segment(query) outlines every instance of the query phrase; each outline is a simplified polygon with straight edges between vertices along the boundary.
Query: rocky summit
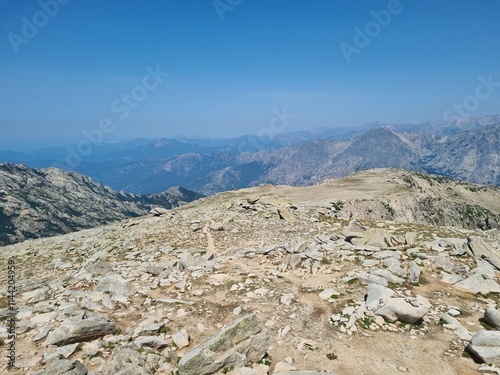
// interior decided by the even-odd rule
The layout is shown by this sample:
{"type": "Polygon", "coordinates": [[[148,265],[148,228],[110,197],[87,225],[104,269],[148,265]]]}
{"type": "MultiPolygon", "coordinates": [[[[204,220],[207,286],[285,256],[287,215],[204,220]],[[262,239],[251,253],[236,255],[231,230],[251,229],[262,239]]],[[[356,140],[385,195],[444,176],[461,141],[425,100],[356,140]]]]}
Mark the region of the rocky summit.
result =
{"type": "MultiPolygon", "coordinates": [[[[498,304],[500,267],[499,188],[464,183],[444,178],[395,170],[382,169],[360,172],[344,179],[326,181],[311,187],[265,186],[223,193],[191,202],[180,207],[56,237],[30,240],[0,248],[0,279],[7,280],[8,261],[15,264],[16,293],[13,301],[2,288],[0,318],[7,323],[14,300],[16,311],[15,364],[7,373],[39,375],[46,374],[122,374],[343,375],[422,374],[459,375],[500,373],[500,311],[498,304]]],[[[1,347],[6,353],[10,343],[6,326],[0,326],[1,347]]]]}
{"type": "Polygon", "coordinates": [[[22,165],[0,164],[0,245],[15,243],[26,239],[51,236],[94,227],[118,220],[147,214],[151,209],[164,210],[198,199],[201,195],[179,187],[174,187],[162,193],[143,196],[114,191],[108,187],[98,183],[87,177],[75,172],[65,172],[57,168],[33,169],[22,165]]]}

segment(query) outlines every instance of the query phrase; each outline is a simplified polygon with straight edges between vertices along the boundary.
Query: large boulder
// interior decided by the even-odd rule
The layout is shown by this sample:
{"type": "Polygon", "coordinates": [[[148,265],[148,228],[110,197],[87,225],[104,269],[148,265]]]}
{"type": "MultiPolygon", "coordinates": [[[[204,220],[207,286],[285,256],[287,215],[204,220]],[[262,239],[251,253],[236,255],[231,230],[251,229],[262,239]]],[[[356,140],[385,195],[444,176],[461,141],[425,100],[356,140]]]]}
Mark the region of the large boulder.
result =
{"type": "Polygon", "coordinates": [[[178,365],[179,375],[204,375],[213,374],[222,369],[242,367],[249,363],[256,362],[263,358],[269,346],[269,335],[267,330],[263,330],[258,320],[255,315],[251,314],[236,320],[216,335],[203,342],[185,355],[180,361],[178,365]]]}
{"type": "Polygon", "coordinates": [[[489,331],[483,330],[476,333],[472,338],[467,348],[471,352],[479,359],[485,363],[492,364],[500,367],[500,331],[489,331]]]}
{"type": "Polygon", "coordinates": [[[500,270],[500,255],[499,251],[495,249],[489,244],[482,239],[478,237],[474,237],[470,236],[472,237],[467,238],[467,243],[470,250],[475,257],[487,260],[490,263],[498,270],[500,270]]]}
{"type": "Polygon", "coordinates": [[[417,295],[415,298],[400,296],[395,292],[388,288],[377,284],[369,284],[367,288],[366,303],[367,310],[373,311],[377,315],[381,316],[388,321],[393,322],[397,320],[406,323],[414,324],[419,322],[428,312],[431,306],[430,302],[426,298],[417,295]]]}
{"type": "Polygon", "coordinates": [[[500,311],[496,309],[492,308],[488,308],[485,310],[484,317],[484,321],[494,328],[499,329],[500,327],[500,311]]]}
{"type": "Polygon", "coordinates": [[[50,333],[47,338],[47,345],[52,345],[61,346],[81,342],[94,340],[114,332],[116,327],[114,323],[103,318],[93,318],[89,319],[86,319],[65,323],[50,333]]]}
{"type": "Polygon", "coordinates": [[[481,293],[486,295],[491,292],[496,293],[500,293],[500,286],[495,280],[496,273],[494,267],[488,262],[482,259],[476,258],[477,268],[473,270],[471,275],[467,278],[455,284],[455,286],[475,294],[481,293]]]}

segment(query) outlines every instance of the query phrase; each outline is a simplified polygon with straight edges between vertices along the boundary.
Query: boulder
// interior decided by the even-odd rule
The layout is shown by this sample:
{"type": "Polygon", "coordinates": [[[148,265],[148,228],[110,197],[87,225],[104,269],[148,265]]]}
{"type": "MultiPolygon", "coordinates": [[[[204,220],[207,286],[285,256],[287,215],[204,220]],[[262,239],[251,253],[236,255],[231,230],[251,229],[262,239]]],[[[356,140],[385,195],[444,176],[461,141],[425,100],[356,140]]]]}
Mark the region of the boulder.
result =
{"type": "Polygon", "coordinates": [[[400,284],[404,282],[405,281],[403,278],[396,276],[389,271],[385,269],[381,269],[383,270],[375,270],[370,273],[371,275],[384,278],[385,279],[389,282],[400,284]]]}
{"type": "Polygon", "coordinates": [[[470,236],[472,237],[467,238],[467,243],[470,250],[475,257],[487,260],[490,263],[498,270],[500,270],[500,255],[497,250],[496,250],[482,239],[478,237],[474,237],[470,236]]]}
{"type": "Polygon", "coordinates": [[[156,217],[159,216],[161,216],[168,213],[170,211],[162,207],[155,207],[151,209],[149,213],[150,214],[156,217]]]}
{"type": "Polygon", "coordinates": [[[419,283],[420,277],[421,272],[419,267],[415,261],[411,261],[413,262],[410,262],[409,273],[409,279],[410,283],[414,284],[419,283]]]}
{"type": "Polygon", "coordinates": [[[462,340],[467,341],[471,340],[472,336],[472,334],[464,327],[461,324],[457,319],[448,314],[442,314],[442,315],[441,319],[445,322],[444,323],[443,327],[451,330],[462,340]]]}
{"type": "Polygon", "coordinates": [[[496,309],[492,308],[488,308],[485,310],[484,317],[484,321],[494,328],[499,329],[500,327],[500,311],[496,309]]]}
{"type": "Polygon", "coordinates": [[[474,294],[481,293],[485,295],[491,292],[500,293],[500,285],[496,281],[492,279],[486,278],[480,273],[475,273],[466,279],[459,282],[453,285],[470,292],[474,294]]]}
{"type": "Polygon", "coordinates": [[[119,375],[147,375],[151,374],[147,371],[144,357],[140,353],[135,350],[128,348],[118,348],[113,350],[112,354],[112,358],[103,363],[96,372],[97,375],[106,375],[110,374],[119,375]]]}
{"type": "Polygon", "coordinates": [[[88,371],[83,364],[78,361],[74,361],[63,359],[65,360],[57,360],[53,362],[46,368],[40,372],[35,373],[35,375],[84,375],[88,374],[88,371]]]}
{"type": "Polygon", "coordinates": [[[52,345],[61,346],[81,342],[94,340],[114,332],[116,327],[114,323],[105,319],[100,319],[93,318],[65,323],[50,333],[47,338],[47,345],[52,345]]]}
{"type": "Polygon", "coordinates": [[[218,334],[205,341],[186,354],[180,361],[178,365],[179,375],[202,375],[213,374],[222,369],[233,367],[242,367],[249,363],[256,362],[264,356],[269,346],[269,335],[267,330],[263,330],[258,320],[255,315],[249,314],[238,319],[225,328],[218,334]]]}
{"type": "Polygon", "coordinates": [[[113,295],[113,298],[120,296],[127,298],[135,293],[135,289],[133,285],[118,274],[111,274],[102,278],[94,290],[99,292],[110,293],[113,295]]]}
{"type": "Polygon", "coordinates": [[[484,363],[493,364],[500,367],[500,331],[489,331],[483,330],[476,333],[472,338],[467,348],[468,350],[484,363]]]}
{"type": "Polygon", "coordinates": [[[172,339],[175,345],[180,349],[189,346],[189,336],[186,330],[182,329],[181,331],[177,332],[172,335],[172,339]]]}
{"type": "Polygon", "coordinates": [[[428,312],[431,306],[429,301],[424,297],[417,295],[415,298],[403,297],[398,296],[395,292],[390,289],[380,285],[374,284],[369,284],[367,288],[366,303],[367,309],[372,311],[377,315],[381,316],[388,321],[393,322],[397,320],[406,323],[414,324],[419,322],[428,312]]]}

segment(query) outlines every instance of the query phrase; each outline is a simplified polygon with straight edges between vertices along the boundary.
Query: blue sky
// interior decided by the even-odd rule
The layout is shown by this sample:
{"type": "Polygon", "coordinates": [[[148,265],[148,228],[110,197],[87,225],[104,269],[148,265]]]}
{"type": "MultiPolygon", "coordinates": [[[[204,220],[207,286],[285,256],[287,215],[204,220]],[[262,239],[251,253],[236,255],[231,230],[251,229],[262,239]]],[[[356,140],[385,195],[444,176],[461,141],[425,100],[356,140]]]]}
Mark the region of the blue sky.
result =
{"type": "MultiPolygon", "coordinates": [[[[482,77],[500,81],[500,21],[500,2],[496,0],[387,1],[317,0],[313,1],[283,0],[148,0],[44,0],[38,1],[0,0],[0,149],[26,149],[77,142],[83,137],[82,132],[96,130],[103,119],[112,121],[112,130],[104,134],[103,140],[188,136],[230,137],[245,134],[256,134],[269,126],[275,109],[297,116],[286,124],[284,132],[318,127],[354,126],[376,121],[387,123],[418,123],[430,120],[442,120],[445,112],[474,93],[482,77]],[[170,73],[159,82],[146,77],[151,69],[170,73]],[[356,30],[372,34],[360,44],[355,43],[356,30]],[[347,60],[340,43],[358,49],[347,60]],[[124,101],[123,96],[133,92],[137,100],[124,101]],[[26,21],[35,26],[36,36],[26,25],[26,21]],[[383,15],[378,22],[372,12],[383,15]]],[[[475,116],[499,113],[500,89],[496,88],[468,114],[475,116]]]]}

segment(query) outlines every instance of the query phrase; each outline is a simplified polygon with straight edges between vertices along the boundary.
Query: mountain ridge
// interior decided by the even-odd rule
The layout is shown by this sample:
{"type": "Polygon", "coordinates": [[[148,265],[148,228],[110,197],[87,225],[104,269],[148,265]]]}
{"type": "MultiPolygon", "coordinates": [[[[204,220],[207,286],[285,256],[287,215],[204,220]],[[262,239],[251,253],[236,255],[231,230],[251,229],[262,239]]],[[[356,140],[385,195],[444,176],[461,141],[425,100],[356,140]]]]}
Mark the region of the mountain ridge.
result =
{"type": "Polygon", "coordinates": [[[180,187],[170,189],[165,192],[143,196],[116,191],[76,172],[66,172],[55,168],[35,169],[22,165],[0,163],[0,244],[7,244],[21,241],[30,238],[45,237],[93,227],[114,221],[146,214],[155,206],[169,209],[201,197],[201,195],[180,187]]]}

